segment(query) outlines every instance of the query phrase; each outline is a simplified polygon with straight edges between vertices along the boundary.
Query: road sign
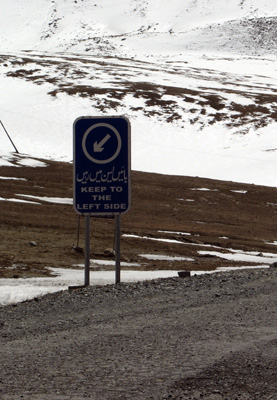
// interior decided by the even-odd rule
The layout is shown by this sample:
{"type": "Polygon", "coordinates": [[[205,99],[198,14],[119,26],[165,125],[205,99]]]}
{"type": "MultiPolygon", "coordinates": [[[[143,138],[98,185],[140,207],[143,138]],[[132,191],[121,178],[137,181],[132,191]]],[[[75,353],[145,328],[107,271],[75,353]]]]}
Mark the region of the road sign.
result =
{"type": "Polygon", "coordinates": [[[122,214],[128,211],[130,207],[130,161],[131,157],[130,152],[130,124],[128,119],[124,117],[80,117],[75,120],[73,129],[74,133],[74,206],[77,212],[81,214],[100,215],[122,214]]]}

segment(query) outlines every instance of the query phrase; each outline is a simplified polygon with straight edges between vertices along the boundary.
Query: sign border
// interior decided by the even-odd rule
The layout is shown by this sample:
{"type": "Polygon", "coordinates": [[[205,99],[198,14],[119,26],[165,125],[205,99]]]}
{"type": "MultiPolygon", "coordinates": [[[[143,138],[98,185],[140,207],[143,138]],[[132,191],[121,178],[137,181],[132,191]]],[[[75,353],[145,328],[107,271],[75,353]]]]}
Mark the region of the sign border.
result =
{"type": "MultiPolygon", "coordinates": [[[[131,125],[129,120],[126,116],[122,115],[116,116],[81,116],[75,119],[73,125],[73,205],[76,212],[80,215],[87,215],[99,217],[110,216],[114,216],[118,215],[125,214],[130,210],[131,204],[131,125]],[[79,120],[85,120],[83,119],[90,120],[102,120],[123,119],[126,121],[127,125],[128,149],[128,163],[127,167],[128,179],[128,208],[121,212],[114,212],[116,211],[108,212],[81,212],[77,209],[76,202],[76,139],[75,141],[76,135],[76,125],[79,120]]],[[[89,161],[93,162],[92,160],[89,161]]]]}

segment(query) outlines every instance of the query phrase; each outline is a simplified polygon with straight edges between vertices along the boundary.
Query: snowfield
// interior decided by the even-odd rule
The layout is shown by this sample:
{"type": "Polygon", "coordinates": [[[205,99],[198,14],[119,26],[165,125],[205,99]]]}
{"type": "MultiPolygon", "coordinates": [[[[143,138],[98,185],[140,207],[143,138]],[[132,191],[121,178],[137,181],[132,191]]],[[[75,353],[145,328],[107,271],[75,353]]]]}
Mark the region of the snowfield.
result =
{"type": "MultiPolygon", "coordinates": [[[[237,0],[232,2],[225,0],[202,1],[178,0],[159,2],[158,10],[156,1],[143,1],[81,0],[75,1],[24,0],[12,0],[3,6],[0,17],[1,27],[0,81],[1,93],[0,118],[20,152],[37,157],[68,161],[72,160],[72,124],[77,117],[85,115],[124,115],[130,118],[132,129],[132,169],[167,174],[188,175],[276,186],[276,111],[277,107],[276,88],[276,27],[277,9],[275,1],[237,0]]],[[[0,126],[1,152],[5,154],[14,149],[0,126]]]]}
{"type": "MultiPolygon", "coordinates": [[[[139,62],[128,59],[120,60],[113,58],[93,58],[81,56],[63,56],[28,53],[21,55],[3,55],[0,70],[1,91],[5,100],[1,107],[1,119],[19,151],[37,157],[68,161],[72,161],[72,126],[75,119],[82,115],[125,115],[130,119],[132,128],[132,169],[167,174],[198,176],[272,186],[276,186],[277,159],[276,123],[276,81],[273,77],[276,67],[274,59],[268,59],[264,77],[259,78],[259,71],[265,60],[244,59],[240,57],[223,60],[217,56],[212,58],[191,56],[185,62],[175,61],[139,62]],[[236,71],[241,65],[241,75],[236,71]]],[[[5,153],[14,150],[2,128],[1,133],[1,152],[5,153]]]]}

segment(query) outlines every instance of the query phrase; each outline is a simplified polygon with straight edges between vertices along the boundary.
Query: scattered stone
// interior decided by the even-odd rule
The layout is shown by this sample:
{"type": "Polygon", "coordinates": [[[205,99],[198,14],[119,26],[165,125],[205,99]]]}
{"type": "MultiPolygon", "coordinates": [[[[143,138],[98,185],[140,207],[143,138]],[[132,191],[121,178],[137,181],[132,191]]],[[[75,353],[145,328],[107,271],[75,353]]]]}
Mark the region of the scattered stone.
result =
{"type": "Polygon", "coordinates": [[[191,276],[190,271],[179,271],[178,274],[179,277],[184,278],[189,277],[191,276]]]}
{"type": "Polygon", "coordinates": [[[107,248],[106,250],[105,248],[104,255],[107,256],[115,256],[115,250],[111,248],[107,248]]]}
{"type": "Polygon", "coordinates": [[[31,246],[35,246],[33,247],[37,246],[37,243],[34,241],[30,241],[29,244],[31,246]]]}
{"type": "Polygon", "coordinates": [[[79,253],[83,253],[83,248],[78,246],[75,246],[74,244],[73,249],[73,250],[79,253]]]}

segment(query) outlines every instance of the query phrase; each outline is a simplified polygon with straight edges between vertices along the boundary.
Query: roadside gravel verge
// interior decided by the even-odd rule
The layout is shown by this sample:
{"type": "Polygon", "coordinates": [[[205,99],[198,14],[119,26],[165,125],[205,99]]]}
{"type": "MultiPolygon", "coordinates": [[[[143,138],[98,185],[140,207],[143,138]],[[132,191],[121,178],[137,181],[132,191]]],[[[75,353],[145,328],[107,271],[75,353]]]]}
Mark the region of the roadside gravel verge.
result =
{"type": "Polygon", "coordinates": [[[13,306],[2,307],[0,311],[1,363],[1,399],[65,400],[96,399],[148,399],[196,399],[221,400],[225,399],[260,400],[277,398],[277,318],[276,314],[277,296],[277,267],[263,270],[247,270],[181,278],[162,279],[136,283],[90,287],[57,293],[13,306]]]}

